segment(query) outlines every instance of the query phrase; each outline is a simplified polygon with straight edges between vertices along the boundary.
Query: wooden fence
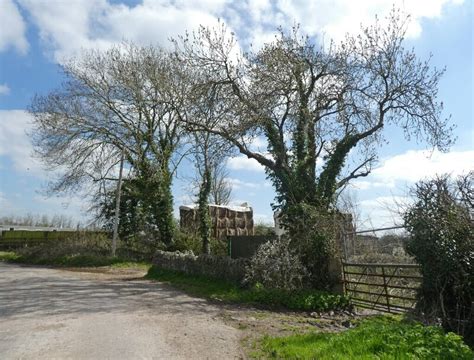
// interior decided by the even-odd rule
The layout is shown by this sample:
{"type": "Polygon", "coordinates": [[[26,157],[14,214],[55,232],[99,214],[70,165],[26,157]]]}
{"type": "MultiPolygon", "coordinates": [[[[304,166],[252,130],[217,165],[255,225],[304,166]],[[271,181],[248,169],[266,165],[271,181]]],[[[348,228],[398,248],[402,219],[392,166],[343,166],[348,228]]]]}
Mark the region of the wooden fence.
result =
{"type": "Polygon", "coordinates": [[[369,263],[355,263],[342,261],[345,293],[350,296],[354,305],[365,308],[392,313],[402,313],[407,311],[413,309],[416,303],[416,293],[421,283],[420,266],[415,264],[391,264],[369,263]]]}

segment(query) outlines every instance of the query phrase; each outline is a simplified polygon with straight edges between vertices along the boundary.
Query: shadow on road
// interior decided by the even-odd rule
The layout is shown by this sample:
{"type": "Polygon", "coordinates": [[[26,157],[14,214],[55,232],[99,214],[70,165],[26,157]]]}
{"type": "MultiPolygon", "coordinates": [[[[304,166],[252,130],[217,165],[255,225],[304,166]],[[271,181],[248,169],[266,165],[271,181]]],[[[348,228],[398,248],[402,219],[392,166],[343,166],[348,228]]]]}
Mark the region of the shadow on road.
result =
{"type": "Polygon", "coordinates": [[[145,312],[154,311],[171,314],[186,313],[205,313],[215,311],[206,300],[188,296],[165,285],[144,280],[132,280],[124,281],[82,278],[79,274],[53,269],[49,269],[37,267],[26,267],[0,263],[0,318],[14,317],[19,316],[69,314],[82,313],[114,313],[145,312]]]}

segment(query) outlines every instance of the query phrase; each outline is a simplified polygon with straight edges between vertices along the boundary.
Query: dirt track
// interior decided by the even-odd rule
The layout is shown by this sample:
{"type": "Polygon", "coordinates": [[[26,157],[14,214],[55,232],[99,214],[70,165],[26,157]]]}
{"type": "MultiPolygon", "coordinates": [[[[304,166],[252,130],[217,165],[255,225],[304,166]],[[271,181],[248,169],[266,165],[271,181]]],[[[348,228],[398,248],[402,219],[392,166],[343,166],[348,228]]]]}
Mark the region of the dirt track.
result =
{"type": "Polygon", "coordinates": [[[201,299],[188,296],[161,284],[137,279],[115,279],[105,275],[5,264],[0,262],[0,359],[202,359],[231,359],[244,357],[239,345],[239,331],[223,322],[219,314],[219,308],[201,299]]]}

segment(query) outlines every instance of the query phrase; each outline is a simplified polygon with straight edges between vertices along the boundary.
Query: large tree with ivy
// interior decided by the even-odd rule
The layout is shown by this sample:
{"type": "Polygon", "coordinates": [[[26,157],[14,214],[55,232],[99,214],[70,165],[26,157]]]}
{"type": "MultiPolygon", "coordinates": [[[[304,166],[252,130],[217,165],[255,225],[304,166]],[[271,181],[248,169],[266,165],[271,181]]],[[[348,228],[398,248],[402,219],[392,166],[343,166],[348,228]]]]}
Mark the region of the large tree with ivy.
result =
{"type": "MultiPolygon", "coordinates": [[[[408,139],[413,137],[445,151],[452,143],[451,128],[447,120],[441,117],[442,103],[437,102],[437,87],[443,71],[432,68],[427,61],[419,60],[414,51],[405,49],[403,43],[407,22],[394,9],[384,26],[379,22],[362,30],[359,36],[347,36],[340,44],[320,44],[312,38],[301,36],[298,28],[289,33],[281,31],[274,41],[264,44],[259,50],[241,53],[235,39],[222,27],[216,30],[205,28],[177,42],[178,56],[201,72],[200,78],[206,80],[200,85],[210,87],[226,110],[226,119],[211,127],[197,120],[192,123],[195,127],[219,135],[235,146],[244,155],[259,162],[265,169],[277,192],[276,206],[281,208],[284,214],[293,214],[286,219],[290,231],[301,228],[299,219],[313,210],[320,213],[333,210],[336,194],[351,180],[367,176],[377,159],[377,148],[384,140],[384,127],[395,126],[401,128],[408,139]],[[267,152],[257,151],[251,146],[253,137],[263,137],[268,143],[267,152]]],[[[312,219],[305,220],[304,226],[309,226],[312,219]]]]}
{"type": "Polygon", "coordinates": [[[36,155],[49,169],[57,170],[58,178],[50,184],[50,191],[76,191],[91,183],[101,184],[102,195],[107,195],[107,183],[118,180],[114,174],[120,154],[124,154],[126,167],[130,170],[130,178],[126,184],[133,184],[136,199],[149,226],[154,228],[159,235],[156,239],[168,244],[172,242],[174,233],[173,204],[171,189],[173,172],[179,159],[178,151],[183,134],[178,112],[184,101],[186,82],[180,81],[183,69],[169,52],[153,46],[142,47],[131,44],[122,44],[105,51],[96,50],[84,52],[68,61],[62,66],[64,81],[60,87],[46,95],[35,97],[30,108],[34,120],[31,134],[36,155]]]}
{"type": "Polygon", "coordinates": [[[350,180],[368,175],[377,158],[375,149],[384,138],[383,129],[391,124],[401,127],[407,136],[426,140],[429,144],[445,151],[452,142],[451,129],[447,120],[441,118],[442,103],[436,101],[438,84],[443,71],[431,68],[428,61],[419,61],[413,50],[405,50],[403,43],[407,23],[394,10],[385,28],[379,23],[365,29],[356,37],[348,36],[341,44],[319,45],[313,39],[300,35],[297,29],[290,33],[281,32],[276,38],[257,51],[240,54],[235,39],[222,27],[217,30],[203,29],[178,43],[181,58],[200,69],[201,76],[225,104],[228,118],[210,127],[205,123],[194,122],[194,125],[221,136],[238,148],[241,153],[263,165],[276,187],[279,205],[306,203],[326,210],[332,205],[336,192],[350,180]],[[254,136],[262,136],[268,141],[267,153],[252,150],[251,141],[254,136]],[[347,163],[350,156],[353,166],[347,163]]]}

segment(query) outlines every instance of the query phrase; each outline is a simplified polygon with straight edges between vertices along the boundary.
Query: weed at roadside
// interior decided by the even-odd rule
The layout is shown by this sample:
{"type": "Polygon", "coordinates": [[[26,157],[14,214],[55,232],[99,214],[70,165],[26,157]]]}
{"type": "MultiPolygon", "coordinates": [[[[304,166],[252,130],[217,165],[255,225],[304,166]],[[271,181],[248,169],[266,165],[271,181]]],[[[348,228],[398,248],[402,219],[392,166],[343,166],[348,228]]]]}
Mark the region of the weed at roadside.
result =
{"type": "Polygon", "coordinates": [[[433,326],[424,326],[420,323],[403,319],[384,316],[378,316],[361,321],[357,327],[337,334],[323,333],[314,333],[295,335],[284,337],[265,337],[256,344],[257,349],[251,355],[258,358],[268,358],[329,359],[427,359],[460,360],[472,360],[474,355],[468,346],[464,344],[461,337],[453,333],[445,333],[441,328],[433,326]]]}
{"type": "Polygon", "coordinates": [[[8,262],[12,262],[18,259],[19,257],[16,253],[12,252],[6,252],[0,251],[0,261],[8,262]]]}

